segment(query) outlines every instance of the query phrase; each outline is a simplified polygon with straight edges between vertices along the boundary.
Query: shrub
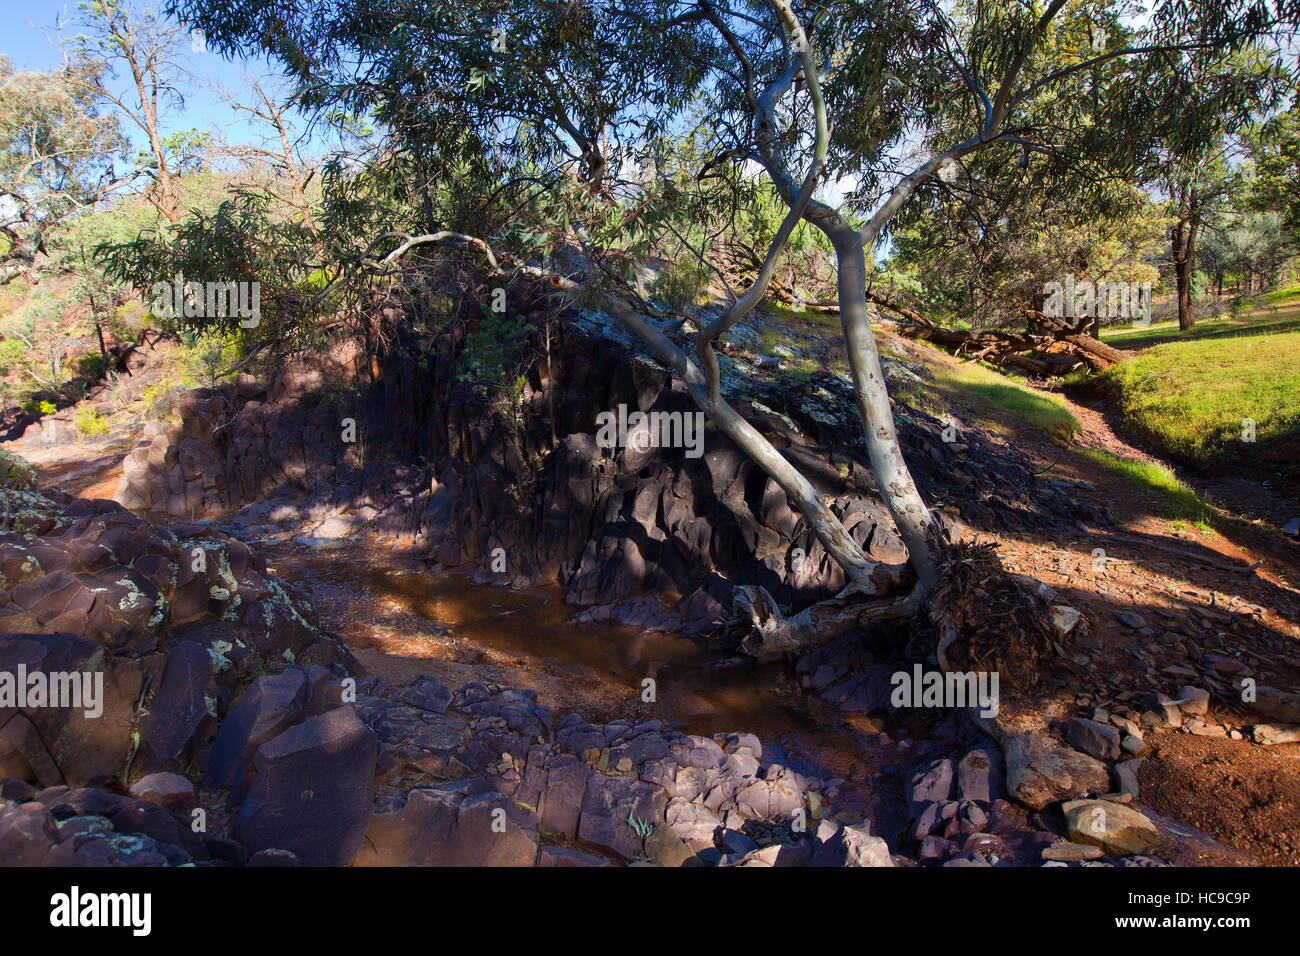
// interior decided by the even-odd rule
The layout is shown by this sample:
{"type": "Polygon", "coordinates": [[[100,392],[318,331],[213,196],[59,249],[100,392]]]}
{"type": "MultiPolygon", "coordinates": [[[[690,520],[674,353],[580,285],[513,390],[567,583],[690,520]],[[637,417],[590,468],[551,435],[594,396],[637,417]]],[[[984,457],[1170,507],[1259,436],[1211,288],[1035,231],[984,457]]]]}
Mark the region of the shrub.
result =
{"type": "Polygon", "coordinates": [[[706,291],[710,276],[708,268],[703,263],[686,261],[673,266],[663,271],[650,282],[647,288],[649,297],[663,302],[673,309],[680,309],[688,305],[699,305],[707,302],[706,291]]]}
{"type": "Polygon", "coordinates": [[[7,489],[24,489],[31,488],[35,481],[35,472],[32,466],[20,457],[0,448],[0,487],[7,489]]]}
{"type": "Polygon", "coordinates": [[[92,435],[102,435],[108,432],[108,422],[93,406],[84,405],[79,407],[74,417],[74,424],[83,434],[92,435]]]}

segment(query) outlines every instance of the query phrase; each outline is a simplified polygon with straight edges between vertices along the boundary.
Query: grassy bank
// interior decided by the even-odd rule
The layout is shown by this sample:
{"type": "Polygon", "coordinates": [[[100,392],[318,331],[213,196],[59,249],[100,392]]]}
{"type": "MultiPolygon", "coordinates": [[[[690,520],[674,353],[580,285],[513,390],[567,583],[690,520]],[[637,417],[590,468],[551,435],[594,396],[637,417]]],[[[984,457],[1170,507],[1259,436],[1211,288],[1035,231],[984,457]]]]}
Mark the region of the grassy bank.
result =
{"type": "Polygon", "coordinates": [[[1300,437],[1300,304],[1293,293],[1277,304],[1267,303],[1236,318],[1227,317],[1201,322],[1185,335],[1163,327],[1111,331],[1103,337],[1112,345],[1140,351],[1130,360],[1109,370],[1102,379],[1113,395],[1126,426],[1145,437],[1162,451],[1196,466],[1236,459],[1295,443],[1300,437]],[[1249,441],[1252,421],[1254,442],[1249,441]]]}

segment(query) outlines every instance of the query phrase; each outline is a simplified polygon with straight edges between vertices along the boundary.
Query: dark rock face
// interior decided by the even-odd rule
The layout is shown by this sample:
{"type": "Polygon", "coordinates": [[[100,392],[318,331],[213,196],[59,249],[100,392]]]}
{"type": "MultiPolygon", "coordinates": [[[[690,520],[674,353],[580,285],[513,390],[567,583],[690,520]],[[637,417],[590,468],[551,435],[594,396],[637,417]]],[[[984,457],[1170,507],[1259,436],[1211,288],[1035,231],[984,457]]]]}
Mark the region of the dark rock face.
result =
{"type": "MultiPolygon", "coordinates": [[[[443,566],[477,565],[480,579],[561,583],[568,603],[587,608],[588,619],[611,618],[636,626],[704,633],[725,613],[733,583],[762,584],[783,604],[807,601],[840,589],[844,579],[776,484],[713,427],[705,428],[701,458],[687,457],[686,449],[602,449],[596,442],[598,413],[618,410],[691,414],[697,411],[679,383],[609,326],[587,316],[568,318],[552,344],[553,365],[540,358],[526,371],[517,408],[507,416],[457,379],[456,357],[463,343],[444,333],[424,363],[414,343],[403,343],[384,357],[376,373],[350,348],[341,347],[327,358],[295,359],[281,367],[266,390],[247,380],[220,392],[192,391],[181,404],[184,424],[134,451],[117,499],[129,505],[184,513],[194,502],[246,507],[241,519],[256,525],[288,521],[304,525],[307,538],[330,539],[367,529],[412,542],[443,566]],[[636,596],[645,590],[683,595],[675,606],[636,596]],[[327,384],[348,381],[358,390],[344,399],[327,384]],[[347,441],[345,419],[354,422],[356,442],[347,441]]],[[[723,356],[745,396],[730,395],[741,413],[806,474],[865,549],[881,561],[902,562],[906,555],[877,491],[846,379],[822,373],[800,389],[761,377],[751,365],[723,356]]],[[[982,529],[1046,533],[1096,515],[1032,474],[1026,463],[971,431],[957,444],[942,441],[943,423],[897,403],[899,433],[919,488],[929,497],[941,492],[953,517],[982,529]]],[[[918,374],[904,363],[886,359],[886,373],[896,380],[918,374]]]]}
{"type": "Polygon", "coordinates": [[[150,705],[148,715],[141,720],[141,741],[149,764],[174,770],[184,766],[192,755],[192,746],[199,737],[200,726],[208,717],[215,729],[215,714],[208,714],[207,700],[216,698],[212,693],[213,661],[206,648],[194,642],[185,641],[176,645],[167,656],[160,686],[150,705]]]}
{"type": "Polygon", "coordinates": [[[372,813],[376,750],[374,734],[358,720],[350,707],[343,707],[305,719],[258,748],[253,759],[257,777],[235,818],[236,832],[251,851],[278,848],[292,851],[305,866],[343,865],[356,854],[372,813]]]}

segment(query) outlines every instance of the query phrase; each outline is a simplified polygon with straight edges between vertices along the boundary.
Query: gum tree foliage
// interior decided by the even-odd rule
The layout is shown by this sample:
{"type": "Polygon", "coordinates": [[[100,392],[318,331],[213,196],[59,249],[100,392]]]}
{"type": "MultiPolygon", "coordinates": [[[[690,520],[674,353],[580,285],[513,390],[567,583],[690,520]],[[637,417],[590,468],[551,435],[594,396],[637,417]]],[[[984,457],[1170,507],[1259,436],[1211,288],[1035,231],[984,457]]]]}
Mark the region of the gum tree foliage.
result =
{"type": "MultiPolygon", "coordinates": [[[[1133,75],[1131,58],[1118,57],[1093,63],[1053,82],[1053,94],[1024,116],[1024,142],[971,154],[926,183],[887,227],[894,251],[890,264],[916,278],[924,288],[923,307],[945,318],[965,318],[973,328],[1024,326],[1026,310],[1041,310],[1045,283],[1064,281],[1066,274],[1095,281],[1151,280],[1153,269],[1139,265],[1140,254],[1160,232],[1159,212],[1131,182],[1132,147],[1137,135],[1123,126],[1133,118],[1117,108],[1133,75]]],[[[1039,78],[1141,40],[1118,16],[1125,10],[1103,2],[1071,3],[1061,11],[1035,62],[1026,64],[1025,76],[1039,78]]],[[[965,104],[958,97],[935,105],[925,145],[934,153],[949,147],[963,134],[965,104]]]]}
{"type": "MultiPolygon", "coordinates": [[[[762,589],[738,588],[735,605],[753,624],[745,646],[754,653],[798,648],[879,618],[910,616],[925,607],[941,576],[945,542],[903,459],[865,301],[866,257],[904,204],[951,163],[966,163],[988,149],[1058,161],[1075,153],[1097,156],[1108,139],[1114,167],[1135,169],[1150,139],[1178,146],[1193,135],[1164,135],[1176,114],[1156,115],[1146,136],[1132,118],[1120,143],[1074,101],[1080,73],[1104,76],[1097,97],[1133,96],[1140,71],[1131,66],[1111,80],[1109,64],[1173,57],[1190,45],[1208,56],[1225,55],[1278,26],[1280,12],[1271,0],[1168,0],[1157,8],[1146,31],[1094,53],[1068,0],[937,3],[932,0],[682,0],[395,0],[174,0],[173,9],[226,55],[270,55],[296,83],[297,102],[310,109],[372,117],[391,157],[402,157],[422,185],[475,156],[485,157],[485,177],[464,191],[495,190],[499,229],[456,230],[434,221],[418,236],[400,225],[375,238],[351,268],[379,272],[439,245],[481,256],[489,276],[530,276],[616,316],[682,378],[698,407],[782,487],[850,581],[843,594],[786,618],[762,589]],[[909,552],[907,567],[884,566],[863,552],[807,480],[724,400],[713,343],[759,302],[800,219],[821,233],[833,251],[844,339],[866,446],[882,494],[909,552]],[[669,178],[647,175],[677,125],[702,114],[710,127],[697,178],[730,167],[729,176],[761,175],[788,207],[754,282],[690,338],[636,301],[626,280],[636,259],[678,223],[680,192],[669,178]],[[848,188],[848,201],[835,208],[814,197],[828,181],[848,188]],[[560,252],[580,249],[581,268],[560,271],[560,252]],[[929,137],[937,150],[913,156],[907,145],[929,137]]],[[[1150,102],[1172,95],[1158,67],[1146,70],[1150,102]]],[[[1089,7],[1117,37],[1124,6],[1089,7]]],[[[941,626],[938,657],[953,636],[941,626]]]]}
{"type": "MultiPolygon", "coordinates": [[[[1262,26],[1245,14],[1242,24],[1225,26],[1236,42],[1226,47],[1216,42],[1213,19],[1193,21],[1188,48],[1159,53],[1143,64],[1125,107],[1137,122],[1134,128],[1147,131],[1135,179],[1154,188],[1166,199],[1170,224],[1168,234],[1176,287],[1180,330],[1186,331],[1194,325],[1193,284],[1197,244],[1206,223],[1229,207],[1238,179],[1233,167],[1241,152],[1240,137],[1248,133],[1255,118],[1275,110],[1294,81],[1294,58],[1276,54],[1277,47],[1294,41],[1295,8],[1289,2],[1282,13],[1291,21],[1262,26]],[[1142,127],[1142,117],[1173,118],[1142,127]],[[1251,43],[1240,32],[1259,27],[1251,43]]],[[[1207,19],[1217,12],[1211,7],[1207,19]]]]}
{"type": "Polygon", "coordinates": [[[103,113],[97,99],[89,90],[104,67],[89,59],[74,59],[64,68],[40,73],[16,70],[0,56],[0,233],[8,243],[0,262],[0,285],[24,274],[34,282],[38,274],[38,257],[46,255],[46,239],[51,227],[79,211],[90,208],[118,182],[114,163],[125,161],[127,145],[114,118],[103,113]]]}
{"type": "Polygon", "coordinates": [[[201,165],[201,154],[210,137],[198,130],[184,130],[168,134],[163,131],[166,113],[185,109],[181,86],[189,74],[183,58],[191,40],[174,22],[163,15],[157,0],[89,0],[80,4],[70,26],[78,31],[65,45],[77,56],[104,64],[92,77],[87,90],[145,136],[147,145],[136,161],[139,169],[152,180],[152,188],[145,195],[171,224],[178,222],[182,213],[177,178],[201,165]],[[121,79],[129,92],[119,94],[105,81],[109,76],[121,79]]]}
{"type": "MultiPolygon", "coordinates": [[[[916,278],[922,287],[920,307],[938,320],[966,318],[972,329],[1026,327],[1026,310],[1042,310],[1046,283],[1064,282],[1067,274],[1095,282],[1155,282],[1159,271],[1143,262],[1144,254],[1163,243],[1165,222],[1160,207],[1122,179],[1097,182],[1100,201],[1085,202],[1078,191],[1052,189],[1034,165],[990,153],[969,163],[953,182],[925,192],[904,210],[891,234],[893,249],[890,266],[916,278]]],[[[886,288],[884,298],[896,299],[886,288]]]]}

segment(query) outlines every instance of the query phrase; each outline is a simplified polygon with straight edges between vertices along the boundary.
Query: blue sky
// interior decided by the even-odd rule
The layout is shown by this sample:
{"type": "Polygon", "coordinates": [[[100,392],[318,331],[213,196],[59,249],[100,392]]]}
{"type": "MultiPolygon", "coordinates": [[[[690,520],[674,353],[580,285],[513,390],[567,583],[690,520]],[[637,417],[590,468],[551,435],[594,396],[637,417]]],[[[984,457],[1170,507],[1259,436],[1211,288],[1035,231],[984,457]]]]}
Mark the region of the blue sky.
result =
{"type": "MultiPolygon", "coordinates": [[[[205,87],[208,82],[218,81],[238,97],[246,90],[245,73],[261,78],[271,74],[264,62],[231,63],[210,52],[185,48],[186,63],[195,80],[184,88],[185,106],[161,118],[164,133],[180,130],[222,131],[229,142],[242,143],[257,139],[220,97],[205,87]]],[[[77,2],[56,3],[49,0],[0,0],[0,54],[6,55],[15,68],[39,71],[57,68],[63,63],[56,44],[55,23],[60,18],[77,14],[77,2]]],[[[143,135],[127,123],[123,128],[138,149],[145,145],[143,135]]],[[[119,76],[113,91],[126,93],[129,77],[119,76]]],[[[65,36],[73,36],[75,31],[65,30],[65,36]]]]}

